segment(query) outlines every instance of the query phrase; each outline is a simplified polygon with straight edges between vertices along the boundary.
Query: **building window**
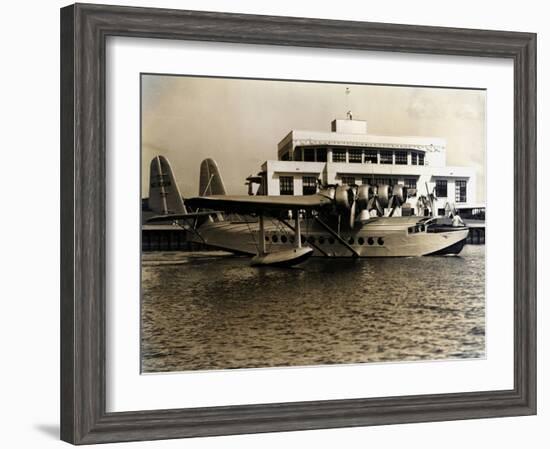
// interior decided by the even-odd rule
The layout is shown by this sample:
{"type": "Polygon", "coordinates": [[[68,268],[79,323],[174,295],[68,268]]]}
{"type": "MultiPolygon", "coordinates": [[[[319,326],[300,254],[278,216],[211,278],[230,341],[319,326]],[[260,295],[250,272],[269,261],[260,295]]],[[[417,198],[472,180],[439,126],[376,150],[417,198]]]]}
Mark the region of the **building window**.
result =
{"type": "Polygon", "coordinates": [[[381,152],[380,150],[380,163],[383,164],[393,164],[393,151],[382,150],[381,152]]]}
{"type": "Polygon", "coordinates": [[[353,185],[355,185],[355,177],[351,176],[342,176],[341,178],[342,184],[353,185]]]}
{"type": "Polygon", "coordinates": [[[335,149],[333,150],[332,161],[335,162],[346,162],[346,150],[344,149],[335,149]]]}
{"type": "Polygon", "coordinates": [[[376,150],[369,149],[365,150],[365,163],[378,163],[378,159],[377,150],[376,150]]]}
{"type": "Polygon", "coordinates": [[[286,152],[282,155],[281,160],[286,161],[290,160],[289,159],[289,154],[290,153],[286,152]]]}
{"type": "Polygon", "coordinates": [[[424,154],[422,153],[418,153],[418,165],[424,165],[424,154]]]}
{"type": "MultiPolygon", "coordinates": [[[[392,186],[398,184],[397,179],[396,177],[363,177],[362,180],[362,184],[366,185],[377,186],[384,185],[388,185],[392,186]]],[[[412,180],[416,182],[415,178],[412,180]]]]}
{"type": "Polygon", "coordinates": [[[411,189],[416,189],[417,187],[417,180],[414,178],[405,178],[404,181],[404,186],[411,189]]]}
{"type": "Polygon", "coordinates": [[[315,160],[315,149],[313,148],[304,148],[303,151],[303,160],[305,161],[314,162],[315,160]]]}
{"type": "Polygon", "coordinates": [[[293,195],[294,193],[294,178],[291,176],[281,176],[279,177],[280,187],[280,194],[283,195],[293,195]]]}
{"type": "Polygon", "coordinates": [[[386,177],[377,177],[373,179],[373,185],[381,186],[382,185],[393,185],[394,183],[392,178],[386,177]]]}
{"type": "Polygon", "coordinates": [[[317,178],[313,176],[304,176],[302,180],[303,180],[303,195],[311,195],[316,193],[317,191],[317,178]]]}
{"type": "Polygon", "coordinates": [[[437,198],[440,198],[447,197],[447,180],[436,180],[436,190],[435,194],[437,198]]]}
{"type": "Polygon", "coordinates": [[[463,203],[467,201],[466,184],[466,180],[457,180],[455,183],[455,202],[460,203],[458,202],[463,203]]]}
{"type": "Polygon", "coordinates": [[[317,162],[326,162],[327,160],[327,149],[325,148],[318,148],[317,151],[317,156],[316,158],[317,162]]]}
{"type": "Polygon", "coordinates": [[[395,154],[395,164],[400,165],[407,165],[407,152],[405,151],[396,151],[395,154]]]}
{"type": "Polygon", "coordinates": [[[414,165],[418,165],[418,155],[415,151],[411,152],[411,164],[414,165]]]}
{"type": "Polygon", "coordinates": [[[349,162],[352,163],[361,163],[362,161],[362,150],[360,149],[350,149],[349,152],[349,162]]]}

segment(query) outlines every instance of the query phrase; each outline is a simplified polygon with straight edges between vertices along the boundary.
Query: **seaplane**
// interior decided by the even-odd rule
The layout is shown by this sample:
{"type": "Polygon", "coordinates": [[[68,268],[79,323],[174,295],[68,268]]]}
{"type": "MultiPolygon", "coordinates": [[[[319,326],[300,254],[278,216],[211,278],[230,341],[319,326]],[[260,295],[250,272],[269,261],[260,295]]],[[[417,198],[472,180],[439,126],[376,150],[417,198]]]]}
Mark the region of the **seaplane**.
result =
{"type": "MultiPolygon", "coordinates": [[[[399,216],[395,211],[406,206],[408,197],[417,193],[401,185],[319,185],[317,193],[310,195],[264,195],[261,187],[255,195],[251,188],[248,195],[228,195],[216,162],[212,159],[205,159],[200,165],[199,196],[182,199],[168,160],[162,156],[157,156],[151,161],[148,207],[154,215],[147,218],[147,223],[170,222],[185,229],[191,241],[201,243],[209,247],[252,256],[251,264],[255,266],[293,266],[304,262],[311,257],[407,257],[437,255],[458,255],[466,243],[468,228],[462,223],[435,216],[431,213],[425,216],[399,216]]],[[[433,194],[419,197],[420,203],[433,210],[433,194]]],[[[255,177],[249,177],[248,183],[256,182],[255,177]]]]}

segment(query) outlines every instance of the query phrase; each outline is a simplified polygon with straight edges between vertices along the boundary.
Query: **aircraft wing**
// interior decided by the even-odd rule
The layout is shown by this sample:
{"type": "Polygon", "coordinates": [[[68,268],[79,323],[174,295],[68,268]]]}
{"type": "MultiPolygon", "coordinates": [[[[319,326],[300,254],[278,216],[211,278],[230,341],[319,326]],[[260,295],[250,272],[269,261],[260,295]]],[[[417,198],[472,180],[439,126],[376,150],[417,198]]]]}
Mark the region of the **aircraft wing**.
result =
{"type": "Polygon", "coordinates": [[[171,214],[159,215],[153,216],[147,219],[147,223],[152,223],[169,221],[182,220],[204,216],[207,216],[219,213],[221,211],[198,211],[200,212],[195,212],[175,214],[171,214]]]}
{"type": "Polygon", "coordinates": [[[317,194],[300,196],[288,195],[273,196],[265,195],[216,195],[190,198],[186,200],[186,204],[194,208],[201,208],[222,210],[227,212],[242,213],[254,213],[261,212],[280,211],[294,209],[305,209],[307,210],[318,209],[326,205],[331,204],[331,200],[323,195],[317,194]]]}

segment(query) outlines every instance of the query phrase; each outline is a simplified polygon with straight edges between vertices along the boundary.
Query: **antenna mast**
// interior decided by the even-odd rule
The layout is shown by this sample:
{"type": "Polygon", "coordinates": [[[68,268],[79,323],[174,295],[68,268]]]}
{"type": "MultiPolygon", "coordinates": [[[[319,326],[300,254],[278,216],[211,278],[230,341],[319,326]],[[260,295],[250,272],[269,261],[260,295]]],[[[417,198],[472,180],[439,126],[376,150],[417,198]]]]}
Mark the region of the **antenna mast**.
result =
{"type": "Polygon", "coordinates": [[[346,95],[346,105],[347,113],[346,113],[348,120],[352,120],[353,119],[352,112],[350,108],[349,100],[349,96],[351,91],[349,87],[346,87],[345,93],[346,95]]]}

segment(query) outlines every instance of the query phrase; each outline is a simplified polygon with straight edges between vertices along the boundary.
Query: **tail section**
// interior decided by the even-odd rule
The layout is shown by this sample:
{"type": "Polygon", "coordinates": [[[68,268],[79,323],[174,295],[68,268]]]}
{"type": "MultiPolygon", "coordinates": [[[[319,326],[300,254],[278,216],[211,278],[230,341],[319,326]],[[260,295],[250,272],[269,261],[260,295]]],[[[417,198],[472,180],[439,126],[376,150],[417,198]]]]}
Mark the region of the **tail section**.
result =
{"type": "Polygon", "coordinates": [[[213,159],[208,158],[202,161],[200,168],[199,196],[222,195],[226,195],[226,190],[217,165],[213,159]]]}
{"type": "Polygon", "coordinates": [[[154,212],[161,215],[174,214],[185,214],[187,212],[174,177],[170,164],[166,158],[162,156],[157,156],[152,159],[150,167],[150,176],[149,197],[148,204],[150,209],[154,212]]]}

